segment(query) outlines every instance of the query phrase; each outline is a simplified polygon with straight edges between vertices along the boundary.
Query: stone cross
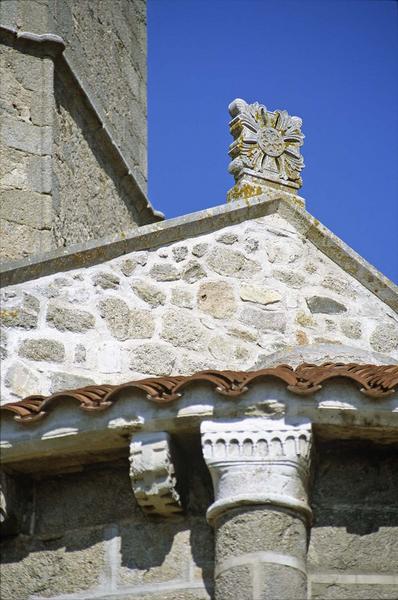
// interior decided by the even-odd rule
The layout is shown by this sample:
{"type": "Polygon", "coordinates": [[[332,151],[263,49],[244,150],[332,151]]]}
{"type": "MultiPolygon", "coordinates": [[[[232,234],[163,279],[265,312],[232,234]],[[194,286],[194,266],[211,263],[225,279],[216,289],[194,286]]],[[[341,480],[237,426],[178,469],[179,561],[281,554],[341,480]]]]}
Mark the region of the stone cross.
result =
{"type": "Polygon", "coordinates": [[[291,116],[285,111],[277,110],[273,112],[268,111],[266,107],[257,103],[249,104],[241,99],[235,99],[229,106],[229,111],[232,118],[230,122],[230,132],[234,139],[229,149],[229,154],[232,160],[229,166],[229,172],[235,177],[235,186],[228,192],[228,201],[251,198],[265,193],[270,190],[280,190],[295,195],[302,184],[301,171],[304,166],[303,158],[300,153],[300,148],[303,143],[304,136],[301,130],[302,121],[299,117],[291,116]]]}

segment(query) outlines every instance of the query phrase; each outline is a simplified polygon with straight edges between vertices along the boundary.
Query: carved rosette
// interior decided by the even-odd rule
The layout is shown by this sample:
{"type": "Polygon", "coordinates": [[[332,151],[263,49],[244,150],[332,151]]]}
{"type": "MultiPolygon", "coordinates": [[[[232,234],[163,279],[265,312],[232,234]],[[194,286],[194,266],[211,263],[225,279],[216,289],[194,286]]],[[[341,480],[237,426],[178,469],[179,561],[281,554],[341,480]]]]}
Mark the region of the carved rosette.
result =
{"type": "Polygon", "coordinates": [[[277,110],[273,112],[267,111],[266,107],[258,103],[250,104],[241,99],[236,99],[229,105],[229,111],[232,117],[230,124],[230,131],[235,141],[230,145],[229,154],[232,159],[228,169],[234,176],[236,183],[240,183],[243,179],[248,184],[260,184],[267,181],[297,189],[302,186],[301,172],[304,166],[303,158],[300,153],[300,148],[303,144],[304,136],[301,131],[302,121],[299,117],[291,116],[285,111],[277,110]]]}
{"type": "Polygon", "coordinates": [[[312,436],[310,423],[292,427],[283,421],[273,421],[261,418],[250,418],[237,421],[204,421],[201,426],[203,454],[212,478],[216,502],[208,509],[207,516],[210,522],[226,510],[246,505],[268,504],[293,510],[298,512],[307,518],[311,518],[311,510],[308,504],[307,491],[312,436]]]}
{"type": "Polygon", "coordinates": [[[176,487],[176,477],[170,438],[169,434],[165,432],[156,432],[152,433],[140,433],[133,435],[130,445],[130,477],[136,500],[142,509],[149,514],[157,514],[163,516],[171,516],[182,511],[181,500],[176,487]]]}

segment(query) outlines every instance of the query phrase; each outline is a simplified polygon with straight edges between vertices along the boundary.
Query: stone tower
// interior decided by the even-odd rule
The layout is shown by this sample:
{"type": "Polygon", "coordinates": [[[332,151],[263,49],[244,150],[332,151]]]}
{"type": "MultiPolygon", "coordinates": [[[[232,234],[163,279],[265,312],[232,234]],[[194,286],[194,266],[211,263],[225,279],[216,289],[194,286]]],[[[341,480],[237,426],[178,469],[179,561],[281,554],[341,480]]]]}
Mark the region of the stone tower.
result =
{"type": "Polygon", "coordinates": [[[70,0],[3,0],[0,5],[1,75],[1,217],[1,255],[3,259],[15,259],[40,254],[53,249],[125,232],[133,227],[158,220],[163,216],[153,210],[147,199],[146,58],[146,19],[145,4],[142,0],[110,2],[70,0]]]}

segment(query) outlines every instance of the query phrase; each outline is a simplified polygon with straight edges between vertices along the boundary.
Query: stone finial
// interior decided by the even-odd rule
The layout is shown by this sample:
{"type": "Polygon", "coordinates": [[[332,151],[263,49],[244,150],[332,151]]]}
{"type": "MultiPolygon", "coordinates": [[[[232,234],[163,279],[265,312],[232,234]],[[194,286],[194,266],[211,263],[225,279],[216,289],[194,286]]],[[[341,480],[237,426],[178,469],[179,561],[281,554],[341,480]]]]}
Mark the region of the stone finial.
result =
{"type": "Polygon", "coordinates": [[[285,423],[283,419],[279,421],[261,418],[247,418],[238,420],[204,421],[201,425],[203,455],[210,472],[213,482],[215,501],[207,512],[207,517],[210,522],[227,510],[246,505],[269,504],[289,509],[302,514],[307,518],[311,518],[311,510],[308,503],[307,492],[312,436],[310,423],[305,423],[295,426],[285,423]]]}
{"type": "Polygon", "coordinates": [[[300,148],[303,143],[304,136],[301,130],[302,120],[295,116],[289,116],[287,112],[278,110],[271,112],[264,106],[257,103],[249,104],[241,99],[236,99],[229,106],[229,111],[231,115],[230,130],[234,140],[229,149],[229,154],[232,160],[229,166],[229,172],[234,176],[236,184],[228,193],[228,201],[248,198],[262,194],[270,187],[294,193],[301,187],[302,181],[300,173],[304,166],[303,158],[300,153],[300,148]]]}
{"type": "Polygon", "coordinates": [[[165,432],[154,432],[152,433],[138,433],[133,435],[130,445],[130,477],[134,493],[138,503],[146,514],[155,514],[163,516],[171,516],[182,511],[181,500],[176,487],[176,482],[175,466],[173,460],[170,435],[165,432]]]}

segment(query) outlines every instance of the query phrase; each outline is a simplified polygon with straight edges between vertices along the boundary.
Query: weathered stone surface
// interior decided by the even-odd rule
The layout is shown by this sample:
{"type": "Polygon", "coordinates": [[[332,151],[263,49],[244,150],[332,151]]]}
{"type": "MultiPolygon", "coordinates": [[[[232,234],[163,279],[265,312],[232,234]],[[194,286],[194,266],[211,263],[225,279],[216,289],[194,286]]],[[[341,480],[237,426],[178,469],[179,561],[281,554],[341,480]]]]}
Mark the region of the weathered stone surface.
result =
{"type": "Polygon", "coordinates": [[[227,330],[228,334],[239,338],[245,341],[250,342],[256,342],[258,339],[258,334],[255,330],[251,330],[241,327],[237,326],[233,326],[235,327],[232,327],[227,330]]]}
{"type": "Polygon", "coordinates": [[[69,530],[73,533],[79,529],[87,528],[91,528],[115,523],[119,520],[127,520],[136,518],[141,523],[140,512],[133,496],[127,465],[123,467],[116,463],[112,463],[92,469],[86,468],[82,471],[71,474],[64,474],[43,478],[36,490],[38,506],[36,514],[36,535],[51,538],[56,534],[60,535],[69,530]]]}
{"type": "MultiPolygon", "coordinates": [[[[228,511],[220,516],[216,522],[216,567],[222,565],[223,561],[233,558],[237,559],[251,553],[260,552],[273,552],[301,560],[305,560],[307,534],[305,525],[301,519],[291,514],[283,513],[271,508],[260,508],[250,507],[250,509],[243,508],[228,511]]],[[[268,564],[259,560],[257,564],[252,565],[259,590],[268,598],[304,599],[301,593],[305,587],[305,577],[300,572],[300,578],[297,582],[293,571],[283,566],[278,570],[275,564],[268,564]],[[296,596],[290,596],[295,586],[296,596]],[[283,593],[290,587],[288,594],[283,593]],[[262,575],[269,570],[266,577],[262,575]]],[[[230,595],[226,597],[234,598],[227,584],[228,577],[223,585],[230,595]]],[[[216,578],[216,596],[220,593],[219,578],[216,578]]],[[[227,569],[225,576],[229,575],[232,569],[227,569]]],[[[225,597],[220,595],[220,599],[225,597]]]]}
{"type": "Polygon", "coordinates": [[[251,253],[253,253],[257,251],[259,247],[259,240],[256,239],[251,237],[248,237],[245,241],[244,245],[246,252],[251,253]]]}
{"type": "Polygon", "coordinates": [[[203,257],[206,253],[208,249],[208,243],[202,242],[199,243],[194,245],[192,249],[192,254],[198,258],[203,257]]]}
{"type": "Polygon", "coordinates": [[[302,310],[298,310],[296,316],[296,323],[304,327],[313,327],[317,324],[314,318],[311,314],[309,314],[302,310]]]}
{"type": "MultiPolygon", "coordinates": [[[[345,527],[330,526],[316,527],[311,531],[311,542],[308,559],[312,569],[323,569],[343,572],[354,571],[371,573],[375,571],[375,559],[377,555],[377,572],[395,574],[398,560],[398,541],[393,523],[391,527],[381,527],[376,531],[369,531],[364,537],[359,530],[357,533],[347,531],[345,527]]],[[[345,520],[349,520],[349,508],[344,515],[345,520]]],[[[336,518],[336,509],[332,510],[332,515],[336,518]]],[[[376,514],[371,520],[375,521],[376,514]]],[[[365,519],[369,521],[369,514],[365,519]]],[[[357,505],[355,510],[360,511],[357,505]]]]}
{"type": "Polygon", "coordinates": [[[385,324],[379,325],[375,328],[370,337],[370,344],[374,350],[380,352],[387,353],[397,349],[398,345],[398,327],[393,323],[389,324],[385,324]]]}
{"type": "Polygon", "coordinates": [[[44,288],[43,292],[46,297],[51,298],[62,297],[66,297],[64,288],[73,286],[72,281],[64,277],[58,277],[51,281],[47,288],[44,288]]]}
{"type": "Polygon", "coordinates": [[[250,351],[245,345],[225,336],[218,335],[210,339],[208,347],[211,355],[218,360],[226,364],[230,361],[239,364],[245,363],[250,357],[250,351]]]}
{"type": "Polygon", "coordinates": [[[356,293],[352,286],[348,281],[341,278],[337,276],[329,275],[324,278],[322,282],[322,286],[331,290],[346,297],[355,297],[356,293]]]}
{"type": "Polygon", "coordinates": [[[359,339],[362,334],[362,327],[360,321],[351,319],[346,319],[341,322],[341,331],[348,337],[354,339],[359,339]]]}
{"type": "Polygon", "coordinates": [[[115,297],[109,297],[102,300],[99,304],[100,315],[105,319],[108,328],[113,336],[120,340],[127,340],[129,333],[129,317],[130,311],[128,306],[121,298],[115,297]]]}
{"type": "Polygon", "coordinates": [[[22,357],[37,361],[62,362],[65,358],[65,352],[64,345],[58,341],[44,338],[38,339],[27,339],[22,342],[19,348],[18,354],[22,357]]]}
{"type": "Polygon", "coordinates": [[[334,314],[338,314],[346,312],[347,308],[342,304],[338,302],[331,298],[323,296],[313,296],[311,297],[307,297],[306,300],[308,307],[312,313],[334,314]]]}
{"type": "MultiPolygon", "coordinates": [[[[211,597],[206,588],[194,588],[188,581],[185,589],[180,586],[172,591],[167,591],[147,592],[139,595],[139,599],[142,600],[211,600],[211,597]]],[[[136,600],[137,596],[134,594],[130,596],[123,596],[123,600],[136,600]]],[[[209,589],[212,589],[212,582],[208,582],[209,589]]],[[[107,600],[106,597],[97,599],[100,600],[107,600]]]]}
{"type": "Polygon", "coordinates": [[[27,163],[27,181],[29,188],[36,192],[44,194],[51,194],[52,188],[52,164],[50,156],[30,156],[27,163]]]}
{"type": "Polygon", "coordinates": [[[167,263],[163,263],[165,264],[159,263],[161,264],[156,264],[151,268],[150,273],[151,277],[158,281],[173,281],[179,279],[180,275],[178,271],[174,265],[167,263]]]}
{"type": "Polygon", "coordinates": [[[261,267],[256,261],[246,258],[242,252],[219,246],[212,249],[207,259],[207,263],[211,269],[220,274],[220,275],[248,279],[260,271],[261,267]]]}
{"type": "Polygon", "coordinates": [[[175,310],[167,311],[162,320],[162,326],[161,337],[175,346],[187,348],[194,350],[199,350],[204,348],[206,336],[204,331],[197,319],[191,317],[191,315],[175,310]]]}
{"type": "Polygon", "coordinates": [[[392,584],[364,584],[354,583],[350,584],[342,583],[319,583],[313,580],[311,587],[312,593],[311,600],[396,600],[398,597],[398,585],[392,584]]]}
{"type": "Polygon", "coordinates": [[[40,301],[35,297],[30,294],[26,293],[24,293],[23,298],[23,304],[24,308],[25,308],[32,311],[33,312],[38,313],[40,309],[40,301]]]}
{"type": "Polygon", "coordinates": [[[180,353],[177,359],[175,368],[175,372],[181,373],[185,375],[188,375],[196,373],[200,371],[212,369],[221,367],[220,363],[216,362],[214,358],[206,355],[202,352],[190,352],[188,353],[180,353]]]}
{"type": "Polygon", "coordinates": [[[155,324],[153,316],[149,310],[134,309],[130,311],[130,314],[128,332],[130,338],[148,338],[152,337],[155,328],[155,324]]]}
{"type": "Polygon", "coordinates": [[[102,272],[97,274],[94,278],[94,286],[98,286],[104,289],[116,289],[119,287],[120,279],[115,274],[107,272],[102,272]]]}
{"type": "Polygon", "coordinates": [[[32,394],[36,394],[41,392],[39,381],[39,379],[33,371],[21,363],[14,363],[8,370],[5,376],[5,385],[10,388],[13,393],[18,397],[23,398],[32,394]]]}
{"type": "Polygon", "coordinates": [[[309,339],[307,335],[304,331],[299,330],[299,331],[296,332],[296,336],[297,344],[300,346],[309,344],[309,339]]]}
{"type": "Polygon", "coordinates": [[[233,289],[231,285],[222,281],[215,281],[213,282],[205,282],[200,285],[197,296],[198,308],[204,312],[218,319],[231,318],[235,313],[237,307],[233,289]]]}
{"type": "Polygon", "coordinates": [[[284,283],[288,286],[294,288],[300,288],[304,286],[305,281],[305,277],[300,273],[293,269],[291,270],[273,270],[273,276],[280,281],[284,283]]]}
{"type": "Polygon", "coordinates": [[[275,303],[281,301],[282,295],[278,291],[266,288],[262,286],[246,285],[242,285],[240,288],[240,296],[243,301],[248,301],[265,305],[275,303]]]}
{"type": "Polygon", "coordinates": [[[166,298],[166,294],[154,285],[143,280],[136,280],[132,282],[131,286],[136,295],[153,307],[156,307],[165,304],[166,298]]]}
{"type": "Polygon", "coordinates": [[[137,309],[130,310],[126,303],[121,298],[109,297],[100,302],[100,315],[104,318],[111,333],[114,337],[122,341],[131,338],[149,338],[153,335],[154,329],[154,319],[149,310],[137,309]]]}
{"type": "Polygon", "coordinates": [[[38,319],[37,313],[33,312],[33,311],[18,307],[11,308],[4,308],[0,310],[1,324],[6,327],[16,327],[26,329],[31,329],[36,327],[38,319]]]}
{"type": "Polygon", "coordinates": [[[29,256],[32,254],[37,254],[49,251],[55,247],[54,233],[49,230],[39,230],[23,225],[0,219],[0,257],[5,260],[13,260],[29,256]]]}
{"type": "Polygon", "coordinates": [[[173,257],[176,262],[180,262],[184,260],[187,256],[188,252],[188,250],[187,246],[176,246],[172,248],[173,257]]]}
{"type": "Polygon", "coordinates": [[[231,245],[237,242],[239,238],[237,234],[232,232],[226,232],[219,235],[216,239],[216,241],[227,245],[231,245]]]}
{"type": "Polygon", "coordinates": [[[136,372],[159,376],[171,374],[176,358],[175,353],[172,349],[164,344],[152,344],[146,343],[131,351],[130,356],[130,369],[136,372]]]}
{"type": "Polygon", "coordinates": [[[6,358],[8,353],[7,350],[8,339],[6,331],[2,329],[0,329],[0,359],[3,360],[6,358]]]}
{"type": "Polygon", "coordinates": [[[50,374],[50,379],[51,383],[50,388],[51,393],[56,393],[54,392],[70,389],[74,389],[94,384],[95,383],[93,379],[82,376],[64,372],[55,372],[50,374]]]}
{"type": "Polygon", "coordinates": [[[181,579],[188,565],[189,557],[187,550],[189,546],[189,532],[181,521],[175,520],[152,522],[148,520],[143,528],[140,523],[132,523],[122,527],[121,532],[124,542],[122,561],[122,566],[119,572],[120,580],[122,584],[136,585],[153,582],[158,583],[175,579],[181,579]],[[145,553],[141,552],[144,545],[147,549],[145,553]]]}
{"type": "Polygon", "coordinates": [[[192,284],[206,276],[206,272],[203,268],[200,263],[195,260],[191,260],[185,266],[182,272],[182,279],[188,283],[192,284]]]}
{"type": "Polygon", "coordinates": [[[123,261],[120,268],[122,273],[127,277],[129,277],[135,270],[137,266],[137,261],[131,258],[130,258],[123,261]]]}
{"type": "Polygon", "coordinates": [[[307,600],[307,578],[304,573],[296,569],[292,570],[289,566],[262,563],[257,565],[256,570],[257,570],[256,577],[258,584],[261,588],[263,598],[279,600],[307,600]]]}
{"type": "Polygon", "coordinates": [[[131,259],[134,260],[139,264],[139,265],[144,266],[147,264],[148,260],[148,252],[146,251],[142,251],[140,252],[135,252],[134,254],[134,258],[131,259]]]}
{"type": "Polygon", "coordinates": [[[173,288],[171,294],[171,303],[175,305],[180,307],[192,309],[194,306],[194,299],[193,295],[191,291],[183,288],[173,288]]]}
{"type": "Polygon", "coordinates": [[[318,271],[319,265],[317,265],[312,262],[309,262],[304,265],[304,267],[305,271],[310,274],[313,274],[317,272],[318,271]]]}
{"type": "Polygon", "coordinates": [[[92,530],[81,529],[74,531],[54,540],[39,541],[28,536],[10,537],[2,546],[1,589],[2,598],[13,600],[27,600],[33,595],[45,597],[89,589],[99,584],[105,565],[105,546],[103,538],[103,533],[100,529],[92,530]]]}
{"type": "Polygon", "coordinates": [[[53,213],[51,196],[30,191],[12,190],[7,190],[0,193],[0,218],[36,229],[50,229],[52,223],[53,213]]]}
{"type": "Polygon", "coordinates": [[[81,344],[77,344],[75,348],[75,350],[74,359],[76,363],[84,363],[86,360],[86,348],[81,344]]]}
{"type": "Polygon", "coordinates": [[[251,600],[255,597],[253,587],[253,580],[250,567],[246,565],[242,566],[236,566],[223,572],[216,577],[215,584],[216,588],[214,596],[215,600],[238,600],[251,600]]]}
{"type": "Polygon", "coordinates": [[[271,331],[276,331],[285,332],[287,323],[286,314],[282,312],[269,312],[254,308],[255,307],[247,307],[242,310],[239,317],[240,321],[262,332],[271,331]]]}
{"type": "Polygon", "coordinates": [[[38,126],[8,117],[2,119],[2,133],[3,141],[7,146],[33,154],[38,155],[51,155],[52,133],[51,128],[38,126]]]}
{"type": "Polygon", "coordinates": [[[47,313],[47,323],[61,331],[84,332],[94,327],[95,323],[95,319],[93,315],[87,311],[62,307],[54,304],[50,304],[47,313]]]}
{"type": "MultiPolygon", "coordinates": [[[[298,261],[303,256],[303,246],[294,242],[293,240],[289,240],[289,244],[284,241],[275,241],[267,247],[268,258],[270,262],[280,265],[289,265],[298,261]]],[[[282,279],[288,284],[293,283],[292,287],[295,287],[296,282],[300,280],[291,280],[291,266],[289,270],[281,268],[276,270],[277,277],[282,279]]],[[[278,231],[282,235],[287,232],[278,231]]]]}
{"type": "Polygon", "coordinates": [[[256,508],[246,509],[242,507],[242,509],[229,511],[220,516],[217,522],[216,551],[217,560],[221,561],[233,556],[237,556],[257,550],[278,552],[299,558],[303,558],[306,554],[306,527],[302,520],[296,516],[280,512],[271,508],[256,508]]]}

